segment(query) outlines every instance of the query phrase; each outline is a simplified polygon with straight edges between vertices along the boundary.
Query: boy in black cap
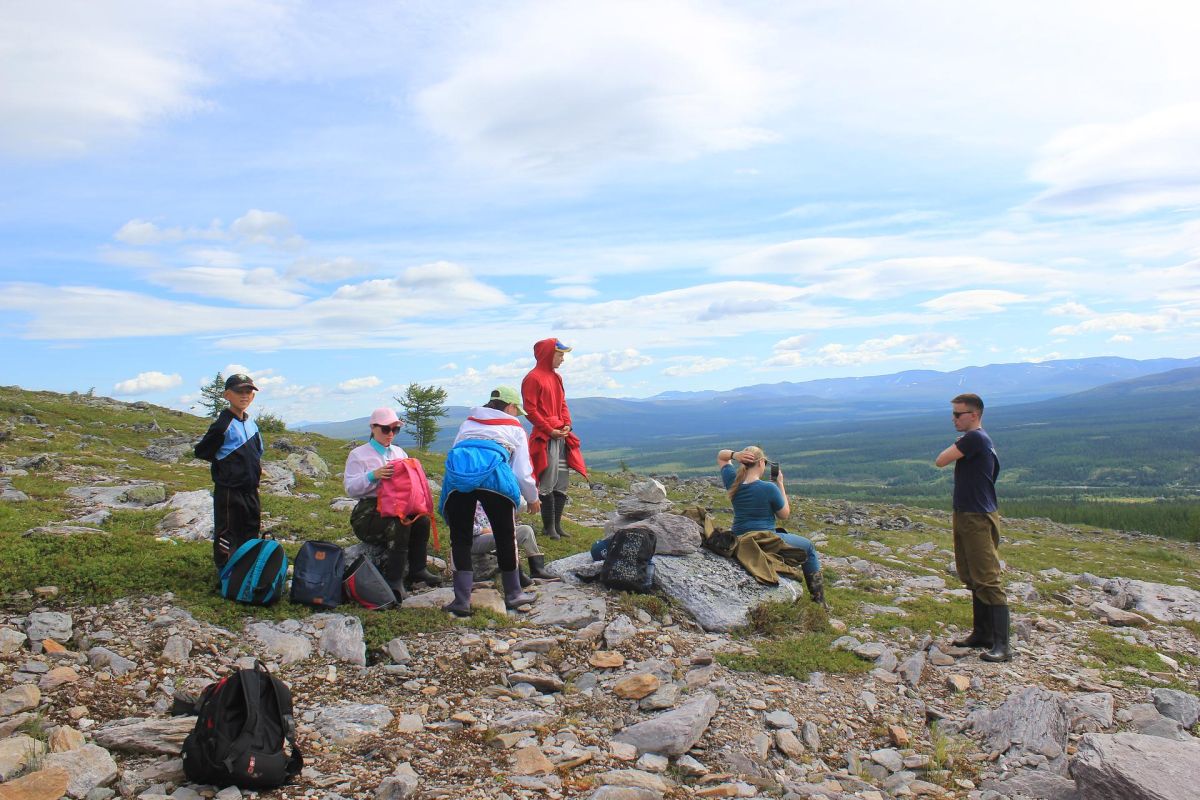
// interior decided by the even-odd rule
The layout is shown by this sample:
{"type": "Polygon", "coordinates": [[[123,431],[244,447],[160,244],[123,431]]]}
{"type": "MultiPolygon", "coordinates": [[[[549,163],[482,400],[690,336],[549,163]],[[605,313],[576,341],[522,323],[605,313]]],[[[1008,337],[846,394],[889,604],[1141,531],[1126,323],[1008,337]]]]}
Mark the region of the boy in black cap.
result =
{"type": "Polygon", "coordinates": [[[224,397],[229,404],[220,414],[194,449],[196,457],[210,462],[213,481],[214,519],[213,556],[218,572],[243,543],[260,535],[261,515],[258,488],[262,470],[261,465],[264,444],[255,422],[249,418],[246,410],[253,400],[257,389],[250,377],[244,374],[234,374],[225,381],[224,397]]]}

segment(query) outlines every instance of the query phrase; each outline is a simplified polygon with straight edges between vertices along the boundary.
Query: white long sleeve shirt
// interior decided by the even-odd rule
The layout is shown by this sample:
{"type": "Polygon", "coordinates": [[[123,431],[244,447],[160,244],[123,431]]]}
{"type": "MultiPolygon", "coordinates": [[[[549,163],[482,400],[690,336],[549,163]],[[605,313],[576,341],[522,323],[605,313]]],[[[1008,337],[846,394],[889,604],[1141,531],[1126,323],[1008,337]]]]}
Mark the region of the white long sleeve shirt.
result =
{"type": "MultiPolygon", "coordinates": [[[[511,454],[510,465],[518,481],[523,498],[530,504],[538,500],[538,495],[530,458],[527,432],[519,425],[489,425],[467,419],[459,428],[454,445],[465,439],[487,439],[495,441],[506,447],[511,454]]],[[[513,417],[505,412],[483,406],[472,408],[469,416],[482,420],[493,419],[518,421],[513,417]]]]}
{"type": "Polygon", "coordinates": [[[391,461],[407,458],[406,452],[397,445],[382,446],[373,439],[349,452],[344,471],[344,489],[351,498],[360,499],[377,496],[379,481],[371,479],[370,473],[391,461]]]}

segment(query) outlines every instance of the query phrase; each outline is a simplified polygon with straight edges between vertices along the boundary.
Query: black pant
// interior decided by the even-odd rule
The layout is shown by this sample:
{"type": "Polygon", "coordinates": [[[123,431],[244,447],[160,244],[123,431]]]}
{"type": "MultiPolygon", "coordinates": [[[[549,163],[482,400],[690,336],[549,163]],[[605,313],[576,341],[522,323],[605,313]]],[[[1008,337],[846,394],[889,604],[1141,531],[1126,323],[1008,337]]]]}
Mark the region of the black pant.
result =
{"type": "Polygon", "coordinates": [[[213,490],[214,514],[213,558],[218,571],[224,566],[232,553],[248,540],[259,537],[261,528],[261,509],[257,487],[248,489],[233,488],[216,485],[213,490]]]}
{"type": "Polygon", "coordinates": [[[496,555],[500,571],[505,572],[516,570],[519,565],[515,537],[514,505],[510,499],[502,495],[485,490],[476,489],[470,492],[451,492],[445,501],[444,516],[450,528],[451,545],[455,570],[464,572],[472,570],[471,550],[474,538],[473,531],[476,504],[481,503],[491,526],[496,545],[496,555]]]}

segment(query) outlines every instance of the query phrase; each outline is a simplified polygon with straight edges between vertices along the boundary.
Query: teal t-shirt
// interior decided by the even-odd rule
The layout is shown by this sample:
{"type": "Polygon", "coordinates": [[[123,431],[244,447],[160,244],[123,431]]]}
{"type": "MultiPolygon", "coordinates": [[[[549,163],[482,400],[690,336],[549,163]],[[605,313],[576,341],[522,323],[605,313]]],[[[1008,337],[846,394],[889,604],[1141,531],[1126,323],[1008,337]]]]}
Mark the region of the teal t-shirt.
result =
{"type": "MultiPolygon", "coordinates": [[[[734,516],[731,531],[737,535],[756,530],[774,531],[776,527],[776,512],[784,507],[784,496],[776,484],[763,480],[757,480],[742,485],[732,500],[734,516]]],[[[738,469],[731,463],[722,467],[721,474],[726,490],[733,485],[738,469]]]]}

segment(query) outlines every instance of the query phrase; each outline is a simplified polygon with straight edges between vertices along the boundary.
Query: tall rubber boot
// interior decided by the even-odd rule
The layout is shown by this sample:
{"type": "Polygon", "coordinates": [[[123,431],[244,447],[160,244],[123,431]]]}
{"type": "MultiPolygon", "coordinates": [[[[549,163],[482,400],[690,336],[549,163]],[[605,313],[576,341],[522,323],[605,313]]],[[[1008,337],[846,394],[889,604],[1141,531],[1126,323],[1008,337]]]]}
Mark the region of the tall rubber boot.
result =
{"type": "Polygon", "coordinates": [[[454,600],[441,608],[446,611],[458,617],[468,617],[472,615],[471,604],[471,595],[474,578],[473,571],[456,571],[453,577],[454,600]]]}
{"type": "Polygon", "coordinates": [[[522,589],[530,587],[533,583],[532,579],[522,570],[518,568],[519,581],[522,589]]]}
{"type": "Polygon", "coordinates": [[[557,534],[554,538],[565,538],[567,534],[563,529],[561,523],[562,517],[568,498],[566,493],[555,491],[553,495],[555,501],[554,506],[554,529],[557,534]]]}
{"type": "Polygon", "coordinates": [[[405,580],[408,564],[409,529],[397,523],[393,523],[388,526],[392,531],[393,541],[387,557],[386,571],[384,576],[396,599],[398,605],[402,604],[407,595],[405,585],[405,580]]]}
{"type": "Polygon", "coordinates": [[[968,636],[951,641],[954,646],[973,648],[991,648],[993,643],[990,615],[987,607],[974,592],[972,596],[973,624],[973,630],[968,636]]]}
{"type": "Polygon", "coordinates": [[[429,571],[427,565],[427,552],[429,532],[427,527],[420,533],[410,533],[408,552],[408,573],[405,583],[406,588],[411,590],[416,583],[422,582],[431,587],[440,587],[443,581],[441,577],[429,571]]]}
{"type": "Polygon", "coordinates": [[[543,537],[551,539],[559,539],[560,537],[555,526],[555,498],[554,493],[539,495],[541,503],[541,516],[543,528],[543,537]]]}
{"type": "Polygon", "coordinates": [[[1009,662],[1012,658],[1012,653],[1010,647],[1010,614],[1008,605],[987,606],[993,637],[992,647],[989,651],[981,654],[981,660],[989,662],[1009,662]]]}
{"type": "Polygon", "coordinates": [[[535,594],[524,592],[520,584],[519,575],[519,570],[506,571],[501,573],[506,608],[511,609],[534,602],[536,598],[535,594]]]}
{"type": "Polygon", "coordinates": [[[810,595],[811,600],[828,610],[829,606],[825,597],[823,575],[819,570],[813,573],[805,573],[804,576],[805,583],[810,595]]]}
{"type": "Polygon", "coordinates": [[[546,580],[554,580],[555,576],[545,571],[545,555],[532,555],[528,556],[529,574],[531,578],[546,580]]]}

